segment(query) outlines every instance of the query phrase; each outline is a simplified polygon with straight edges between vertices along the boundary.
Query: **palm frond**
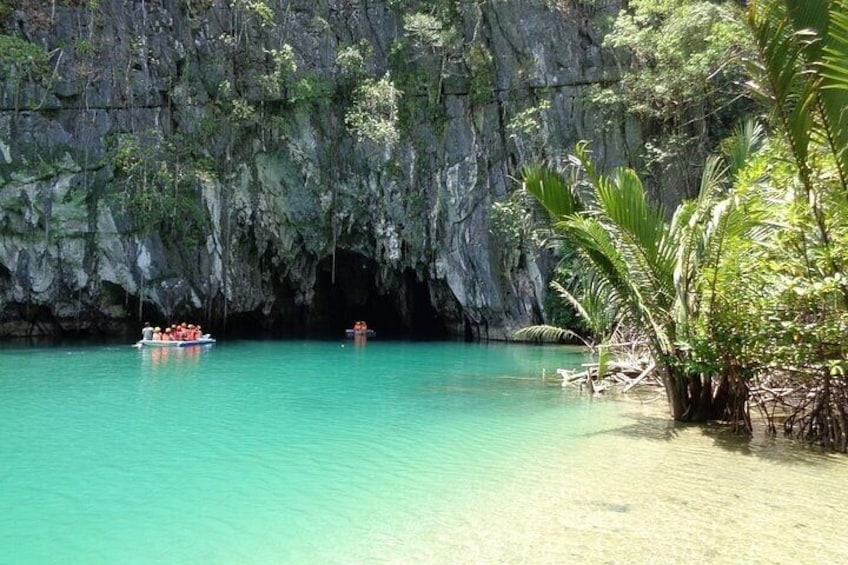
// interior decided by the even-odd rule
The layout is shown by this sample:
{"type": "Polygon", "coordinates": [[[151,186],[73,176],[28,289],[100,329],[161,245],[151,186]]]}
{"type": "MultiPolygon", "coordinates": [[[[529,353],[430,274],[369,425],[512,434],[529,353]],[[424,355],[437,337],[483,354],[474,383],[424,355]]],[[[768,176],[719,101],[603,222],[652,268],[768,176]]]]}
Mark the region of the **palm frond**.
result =
{"type": "Polygon", "coordinates": [[[781,2],[756,2],[749,9],[749,21],[760,52],[761,66],[768,88],[758,88],[762,92],[769,89],[775,111],[788,138],[803,180],[809,191],[810,177],[809,144],[813,138],[822,139],[834,157],[843,189],[848,191],[848,73],[848,4],[845,0],[833,0],[829,2],[802,0],[785,0],[781,2]]]}
{"type": "Polygon", "coordinates": [[[829,24],[825,42],[820,57],[816,59],[821,83],[818,93],[820,111],[829,146],[835,158],[843,190],[848,190],[848,110],[848,36],[848,2],[844,0],[832,2],[829,24]]]}
{"type": "Polygon", "coordinates": [[[726,158],[729,172],[734,177],[741,171],[755,153],[760,150],[765,140],[765,130],[761,124],[751,119],[747,119],[735,127],[730,136],[722,144],[722,151],[726,158]]]}
{"type": "Polygon", "coordinates": [[[570,162],[576,170],[580,170],[585,176],[588,181],[591,185],[597,185],[600,175],[594,160],[592,159],[588,141],[582,140],[576,144],[574,155],[569,157],[570,162]]]}
{"type": "Polygon", "coordinates": [[[590,273],[584,272],[583,277],[577,280],[575,292],[571,291],[557,281],[552,281],[550,286],[560,298],[569,303],[596,338],[605,339],[608,335],[613,325],[616,316],[614,306],[602,282],[590,273]]]}
{"type": "Polygon", "coordinates": [[[687,211],[676,214],[672,225],[675,238],[668,243],[676,249],[676,253],[673,279],[675,292],[673,306],[673,316],[677,325],[678,337],[685,336],[695,321],[695,315],[698,311],[700,299],[696,286],[697,279],[707,262],[707,250],[711,244],[715,244],[707,230],[708,219],[720,205],[728,169],[719,157],[714,156],[707,159],[703,170],[699,195],[696,201],[682,204],[678,209],[687,211]],[[685,225],[674,224],[684,220],[688,220],[685,225]]]}
{"type": "Polygon", "coordinates": [[[581,210],[582,206],[574,191],[573,182],[569,182],[562,174],[547,166],[538,164],[524,166],[522,172],[523,184],[526,191],[533,195],[542,206],[556,219],[573,214],[581,210]]]}
{"type": "Polygon", "coordinates": [[[803,0],[782,0],[786,7],[786,13],[794,29],[802,33],[805,38],[802,45],[807,61],[813,61],[820,60],[829,23],[829,5],[833,3],[829,1],[803,0]]]}
{"type": "Polygon", "coordinates": [[[766,97],[770,103],[787,136],[796,162],[805,174],[810,142],[810,133],[813,123],[811,108],[814,101],[814,90],[803,65],[805,38],[809,38],[809,31],[799,33],[793,26],[788,11],[782,2],[753,2],[748,8],[748,22],[753,34],[760,57],[759,70],[760,80],[749,83],[754,91],[766,97]]]}
{"type": "Polygon", "coordinates": [[[693,201],[679,205],[679,210],[687,210],[679,216],[681,222],[687,215],[690,221],[685,224],[675,224],[675,237],[664,247],[675,252],[675,257],[673,274],[674,298],[670,308],[672,317],[675,321],[678,332],[684,331],[692,317],[696,306],[691,299],[693,282],[698,272],[698,264],[697,257],[700,253],[697,246],[700,242],[696,230],[692,229],[692,220],[697,218],[698,209],[697,202],[693,201]]]}
{"type": "Polygon", "coordinates": [[[634,286],[641,289],[643,296],[650,297],[652,311],[667,310],[673,293],[673,257],[665,251],[665,243],[668,238],[668,226],[663,208],[650,202],[641,180],[631,169],[620,168],[615,171],[612,177],[599,177],[596,189],[599,209],[610,229],[615,235],[615,240],[630,269],[629,274],[634,286]]]}
{"type": "Polygon", "coordinates": [[[659,317],[664,315],[663,299],[658,295],[650,273],[642,273],[626,253],[626,246],[621,246],[619,241],[615,239],[598,218],[574,216],[563,223],[568,236],[584,254],[599,278],[603,280],[609,291],[609,298],[620,312],[628,314],[636,324],[643,324],[648,326],[652,332],[653,342],[658,351],[667,352],[671,350],[671,341],[659,317]]]}
{"type": "Polygon", "coordinates": [[[823,85],[823,89],[833,89],[848,90],[848,66],[845,61],[848,50],[848,1],[834,2],[834,8],[831,12],[829,43],[824,47],[821,68],[821,74],[829,80],[823,85]]]}
{"type": "Polygon", "coordinates": [[[651,261],[656,260],[660,241],[665,229],[665,214],[661,206],[653,206],[649,203],[647,195],[640,178],[632,169],[620,168],[615,171],[613,178],[602,177],[597,185],[598,201],[605,215],[619,228],[629,234],[651,261]]]}
{"type": "Polygon", "coordinates": [[[575,338],[585,342],[581,336],[568,329],[550,325],[536,325],[522,328],[513,334],[516,339],[522,340],[548,342],[553,342],[557,343],[570,338],[575,338]]]}

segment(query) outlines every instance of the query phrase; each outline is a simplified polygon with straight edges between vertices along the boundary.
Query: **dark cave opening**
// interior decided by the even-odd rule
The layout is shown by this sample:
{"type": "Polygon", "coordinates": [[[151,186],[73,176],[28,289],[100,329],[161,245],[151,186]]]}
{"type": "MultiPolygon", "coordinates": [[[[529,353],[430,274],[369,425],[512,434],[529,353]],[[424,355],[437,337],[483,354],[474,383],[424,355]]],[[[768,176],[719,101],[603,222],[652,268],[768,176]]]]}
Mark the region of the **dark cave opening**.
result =
{"type": "Polygon", "coordinates": [[[374,261],[356,253],[337,251],[334,265],[332,257],[319,262],[316,280],[314,302],[307,315],[306,326],[311,334],[325,336],[342,336],[346,328],[352,328],[355,320],[365,320],[370,328],[375,330],[379,338],[426,339],[446,338],[447,333],[444,323],[432,304],[427,282],[419,280],[415,272],[409,269],[388,275],[389,280],[380,285],[378,281],[379,265],[374,261]]]}
{"type": "MultiPolygon", "coordinates": [[[[353,327],[355,320],[365,320],[381,339],[399,339],[420,340],[452,338],[448,323],[432,302],[446,299],[445,289],[431,288],[432,283],[411,269],[383,272],[377,262],[354,252],[337,251],[334,262],[332,257],[325,258],[317,265],[315,282],[310,303],[302,303],[295,300],[297,292],[282,275],[276,278],[273,291],[277,299],[271,312],[253,311],[227,313],[223,303],[214,298],[201,312],[187,305],[174,306],[171,319],[204,324],[204,329],[219,337],[264,339],[287,338],[334,339],[345,337],[345,330],[353,327]]],[[[140,325],[144,320],[155,324],[164,317],[157,313],[153,305],[146,302],[142,307],[140,325]]],[[[131,297],[132,317],[139,316],[137,298],[131,297]]],[[[448,310],[454,312],[458,306],[450,303],[448,310]]]]}

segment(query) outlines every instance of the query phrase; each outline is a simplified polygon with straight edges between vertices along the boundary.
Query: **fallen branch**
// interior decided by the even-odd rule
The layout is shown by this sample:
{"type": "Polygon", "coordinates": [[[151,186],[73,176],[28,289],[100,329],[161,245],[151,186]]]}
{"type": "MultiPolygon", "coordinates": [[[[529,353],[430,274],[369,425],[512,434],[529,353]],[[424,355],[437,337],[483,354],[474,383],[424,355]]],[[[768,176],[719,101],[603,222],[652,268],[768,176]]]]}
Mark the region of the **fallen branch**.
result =
{"type": "Polygon", "coordinates": [[[627,385],[623,391],[623,393],[626,393],[645,379],[655,367],[655,362],[651,361],[649,365],[645,368],[639,376],[628,385],[627,385]]]}

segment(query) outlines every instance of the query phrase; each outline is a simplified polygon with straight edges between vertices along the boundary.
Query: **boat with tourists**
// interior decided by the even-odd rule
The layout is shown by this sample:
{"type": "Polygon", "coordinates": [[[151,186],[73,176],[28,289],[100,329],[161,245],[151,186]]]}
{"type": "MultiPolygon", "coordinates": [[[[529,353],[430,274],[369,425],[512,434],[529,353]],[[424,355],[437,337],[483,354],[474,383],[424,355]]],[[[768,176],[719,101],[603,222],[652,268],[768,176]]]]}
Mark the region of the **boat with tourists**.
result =
{"type": "Polygon", "coordinates": [[[135,346],[140,348],[144,347],[165,348],[183,348],[199,346],[207,346],[216,343],[216,340],[209,334],[204,334],[200,339],[177,341],[149,340],[143,339],[138,341],[135,346]]]}
{"type": "Polygon", "coordinates": [[[372,329],[368,329],[366,321],[356,321],[353,328],[345,329],[345,336],[349,339],[357,337],[366,337],[371,338],[376,337],[376,332],[372,329]]]}
{"type": "Polygon", "coordinates": [[[200,325],[189,324],[185,323],[179,324],[174,324],[169,327],[165,327],[164,331],[158,326],[153,328],[148,321],[142,329],[142,338],[133,346],[139,348],[145,347],[162,348],[182,348],[212,345],[217,341],[208,334],[202,333],[200,325]]]}

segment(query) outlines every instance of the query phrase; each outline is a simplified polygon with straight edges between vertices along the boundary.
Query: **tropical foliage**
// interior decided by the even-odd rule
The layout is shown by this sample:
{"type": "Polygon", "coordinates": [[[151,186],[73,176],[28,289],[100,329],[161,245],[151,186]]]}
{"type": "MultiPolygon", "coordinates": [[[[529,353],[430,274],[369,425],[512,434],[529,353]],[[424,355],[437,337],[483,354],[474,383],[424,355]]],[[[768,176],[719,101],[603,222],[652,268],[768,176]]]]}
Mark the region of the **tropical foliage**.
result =
{"type": "Polygon", "coordinates": [[[49,55],[43,48],[14,36],[0,34],[0,78],[4,80],[11,79],[20,81],[26,78],[30,80],[44,80],[50,73],[49,55]]]}
{"type": "Polygon", "coordinates": [[[636,116],[644,126],[648,137],[644,152],[645,172],[666,189],[680,195],[691,196],[697,192],[697,171],[706,156],[714,150],[718,141],[728,135],[741,111],[752,108],[751,101],[738,86],[745,78],[745,60],[751,54],[751,45],[738,2],[698,0],[631,0],[619,14],[604,42],[618,54],[622,80],[594,88],[589,99],[594,109],[622,109],[636,116]]]}
{"type": "MultiPolygon", "coordinates": [[[[663,379],[674,419],[682,420],[726,419],[749,431],[748,401],[766,406],[764,391],[771,392],[771,426],[775,426],[776,406],[782,407],[785,432],[842,451],[848,450],[848,388],[845,377],[848,360],[848,181],[848,5],[848,1],[771,0],[751,3],[746,18],[758,56],[749,86],[772,111],[763,126],[751,120],[738,127],[722,145],[721,155],[705,160],[698,198],[681,203],[671,215],[648,199],[641,179],[634,171],[622,168],[606,174],[598,171],[583,143],[563,170],[535,165],[524,168],[524,185],[551,214],[553,228],[571,247],[580,261],[571,286],[560,285],[560,294],[579,305],[590,295],[594,304],[606,304],[605,314],[588,325],[608,339],[610,326],[621,325],[639,329],[663,379]]],[[[577,308],[584,317],[592,317],[593,308],[577,308]]]]}
{"type": "Polygon", "coordinates": [[[599,172],[588,154],[586,143],[579,145],[567,171],[560,174],[541,167],[529,167],[524,174],[525,186],[555,218],[554,229],[576,248],[578,264],[573,272],[580,273],[573,292],[560,285],[557,291],[568,298],[593,330],[609,338],[617,325],[640,329],[651,354],[659,362],[674,417],[680,420],[730,419],[747,425],[747,418],[738,401],[746,392],[736,366],[715,372],[705,365],[704,359],[721,356],[716,352],[706,355],[691,350],[691,339],[710,326],[704,322],[715,302],[703,300],[703,288],[713,281],[702,276],[707,271],[718,273],[722,260],[722,242],[732,234],[738,238],[748,237],[753,226],[735,198],[724,194],[730,168],[717,158],[710,161],[706,167],[699,199],[681,205],[669,221],[663,206],[652,204],[638,175],[632,169],[620,168],[607,175],[599,172]],[[715,377],[719,386],[711,386],[715,377]]]}
{"type": "Polygon", "coordinates": [[[395,86],[390,76],[387,74],[379,80],[366,79],[357,89],[354,94],[354,101],[345,118],[346,123],[350,131],[360,140],[369,140],[380,146],[392,147],[399,141],[399,131],[397,126],[398,116],[398,103],[401,93],[395,86]]]}
{"type": "Polygon", "coordinates": [[[751,86],[769,102],[776,130],[774,156],[784,158],[761,165],[764,169],[763,197],[781,198],[783,203],[773,221],[785,227],[764,257],[764,266],[769,274],[769,299],[760,304],[765,322],[758,324],[761,348],[752,350],[752,357],[772,371],[790,374],[806,391],[805,397],[785,422],[785,430],[801,438],[848,451],[848,393],[845,379],[848,344],[845,336],[848,325],[848,114],[848,0],[811,2],[786,0],[754,3],[749,9],[748,18],[760,56],[759,69],[751,86]]]}
{"type": "Polygon", "coordinates": [[[179,143],[180,139],[166,140],[160,138],[158,132],[150,131],[142,135],[123,134],[111,140],[113,147],[109,154],[114,172],[113,197],[115,203],[128,213],[127,218],[135,223],[135,228],[141,233],[158,233],[167,242],[178,241],[187,247],[196,246],[198,238],[205,230],[206,217],[200,204],[200,189],[203,180],[214,176],[212,163],[186,151],[192,147],[188,142],[179,143]]]}

